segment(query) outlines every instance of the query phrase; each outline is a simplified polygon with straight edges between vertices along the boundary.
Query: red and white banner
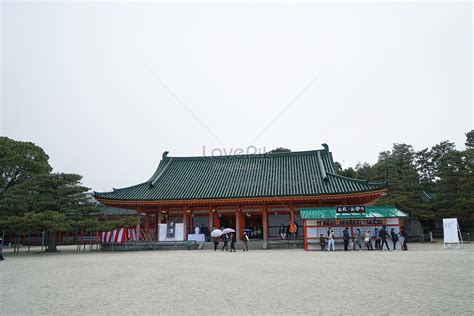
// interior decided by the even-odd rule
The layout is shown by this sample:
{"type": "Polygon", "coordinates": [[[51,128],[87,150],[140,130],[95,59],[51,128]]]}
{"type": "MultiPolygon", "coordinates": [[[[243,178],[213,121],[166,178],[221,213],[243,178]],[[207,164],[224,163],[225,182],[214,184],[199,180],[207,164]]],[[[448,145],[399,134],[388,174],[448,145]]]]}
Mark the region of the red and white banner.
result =
{"type": "Polygon", "coordinates": [[[128,229],[126,228],[120,228],[122,229],[117,229],[112,231],[104,232],[101,233],[101,243],[123,243],[127,241],[127,233],[128,229]]]}
{"type": "Polygon", "coordinates": [[[123,243],[127,241],[137,241],[141,240],[148,241],[152,241],[156,240],[156,229],[141,229],[137,230],[136,228],[122,228],[111,231],[105,232],[100,232],[100,243],[123,243]]]}

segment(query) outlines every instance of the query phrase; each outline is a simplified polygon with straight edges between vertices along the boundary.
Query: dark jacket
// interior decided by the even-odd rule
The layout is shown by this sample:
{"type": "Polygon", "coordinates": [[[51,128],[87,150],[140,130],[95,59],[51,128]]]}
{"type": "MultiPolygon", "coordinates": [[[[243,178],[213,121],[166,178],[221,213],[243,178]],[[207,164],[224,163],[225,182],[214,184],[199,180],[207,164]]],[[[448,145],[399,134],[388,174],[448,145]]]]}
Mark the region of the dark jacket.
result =
{"type": "Polygon", "coordinates": [[[350,238],[349,231],[346,229],[344,229],[343,232],[343,240],[348,241],[350,238]]]}
{"type": "Polygon", "coordinates": [[[392,230],[391,235],[392,240],[397,241],[398,241],[398,235],[393,231],[392,230]]]}

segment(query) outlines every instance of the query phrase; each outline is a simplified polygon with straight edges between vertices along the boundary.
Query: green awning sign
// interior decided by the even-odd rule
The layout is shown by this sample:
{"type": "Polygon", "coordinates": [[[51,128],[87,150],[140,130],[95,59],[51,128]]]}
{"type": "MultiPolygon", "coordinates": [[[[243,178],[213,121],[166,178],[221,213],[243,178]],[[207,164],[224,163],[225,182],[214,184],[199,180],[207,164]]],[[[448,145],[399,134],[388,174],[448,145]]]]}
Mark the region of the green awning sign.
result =
{"type": "Polygon", "coordinates": [[[320,208],[300,208],[301,219],[363,219],[386,218],[392,218],[407,217],[408,215],[400,210],[393,206],[365,206],[365,212],[359,212],[361,211],[351,213],[347,212],[341,213],[337,212],[337,208],[330,207],[320,208]]]}
{"type": "Polygon", "coordinates": [[[342,213],[340,214],[349,213],[364,213],[365,211],[365,206],[337,206],[336,209],[336,213],[342,213]]]}

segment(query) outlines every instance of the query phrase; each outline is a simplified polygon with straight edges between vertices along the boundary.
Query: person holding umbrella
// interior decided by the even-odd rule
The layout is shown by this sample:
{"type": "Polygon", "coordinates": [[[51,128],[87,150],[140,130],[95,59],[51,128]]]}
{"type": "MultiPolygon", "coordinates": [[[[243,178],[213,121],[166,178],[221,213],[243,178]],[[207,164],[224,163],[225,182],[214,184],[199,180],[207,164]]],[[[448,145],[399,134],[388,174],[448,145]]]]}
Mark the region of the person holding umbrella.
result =
{"type": "Polygon", "coordinates": [[[229,238],[228,234],[223,234],[222,237],[224,243],[222,248],[221,251],[224,251],[224,248],[227,252],[228,250],[228,244],[229,238]]]}
{"type": "Polygon", "coordinates": [[[217,250],[219,243],[219,237],[211,237],[213,238],[214,248],[215,252],[217,250]]]}
{"type": "Polygon", "coordinates": [[[218,247],[220,239],[221,234],[222,236],[222,231],[218,229],[214,229],[211,233],[211,237],[213,238],[214,246],[214,250],[216,251],[218,247]]]}

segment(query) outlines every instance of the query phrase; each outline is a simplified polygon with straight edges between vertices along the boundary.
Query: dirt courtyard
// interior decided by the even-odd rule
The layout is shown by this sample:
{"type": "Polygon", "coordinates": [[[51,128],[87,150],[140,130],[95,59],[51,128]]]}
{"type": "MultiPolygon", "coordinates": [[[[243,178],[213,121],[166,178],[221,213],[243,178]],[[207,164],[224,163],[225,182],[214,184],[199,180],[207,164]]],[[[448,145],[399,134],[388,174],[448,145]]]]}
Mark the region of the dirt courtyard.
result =
{"type": "Polygon", "coordinates": [[[53,254],[22,253],[18,255],[5,251],[6,260],[0,263],[0,314],[96,314],[100,313],[195,314],[350,314],[474,314],[474,245],[468,243],[463,250],[443,250],[443,244],[410,244],[408,252],[376,252],[358,251],[326,253],[298,250],[265,250],[231,253],[209,250],[129,252],[77,252],[66,249],[61,253],[53,254]]]}

